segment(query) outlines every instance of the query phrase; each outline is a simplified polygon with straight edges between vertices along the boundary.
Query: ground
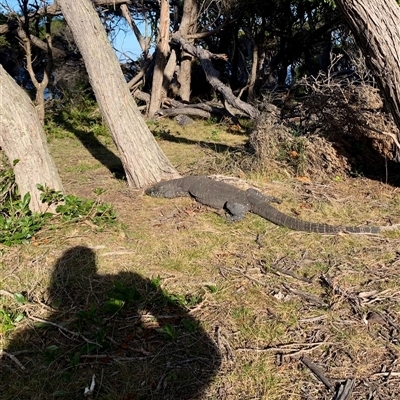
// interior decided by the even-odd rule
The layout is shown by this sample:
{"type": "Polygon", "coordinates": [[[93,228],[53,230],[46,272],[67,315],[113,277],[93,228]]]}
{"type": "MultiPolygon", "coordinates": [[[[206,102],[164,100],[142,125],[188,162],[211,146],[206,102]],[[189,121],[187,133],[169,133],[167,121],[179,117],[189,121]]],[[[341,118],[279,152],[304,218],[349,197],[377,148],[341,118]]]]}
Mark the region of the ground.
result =
{"type": "MultiPolygon", "coordinates": [[[[106,134],[82,141],[71,135],[49,136],[50,149],[61,175],[66,192],[111,203],[119,214],[117,223],[100,230],[91,224],[57,224],[38,233],[30,244],[0,248],[2,326],[0,342],[5,352],[1,360],[0,378],[6,399],[83,398],[84,389],[96,375],[93,399],[346,399],[345,394],[337,394],[345,384],[351,387],[351,399],[391,399],[400,397],[399,342],[400,231],[376,235],[324,235],[290,231],[250,214],[241,222],[229,223],[221,212],[204,207],[188,199],[155,199],[144,196],[142,191],[128,188],[124,180],[116,179],[119,167],[113,143],[106,134]],[[5,315],[13,317],[7,326],[5,315]]],[[[343,225],[387,225],[400,222],[398,189],[375,180],[337,176],[329,181],[317,182],[290,174],[282,168],[249,171],[230,161],[229,153],[240,151],[247,135],[240,131],[229,132],[225,126],[196,122],[195,126],[181,127],[173,122],[148,123],[166,155],[182,174],[220,173],[235,176],[282,200],[281,210],[306,220],[343,225]]]]}

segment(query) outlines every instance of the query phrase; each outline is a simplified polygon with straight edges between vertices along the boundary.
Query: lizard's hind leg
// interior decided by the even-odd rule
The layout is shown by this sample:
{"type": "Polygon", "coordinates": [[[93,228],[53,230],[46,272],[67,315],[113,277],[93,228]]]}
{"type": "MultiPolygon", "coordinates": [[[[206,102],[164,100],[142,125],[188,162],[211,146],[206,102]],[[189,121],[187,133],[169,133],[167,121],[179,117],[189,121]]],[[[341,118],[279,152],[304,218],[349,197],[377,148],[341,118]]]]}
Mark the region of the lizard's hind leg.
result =
{"type": "Polygon", "coordinates": [[[257,196],[262,202],[262,200],[279,204],[283,203],[282,202],[282,200],[273,196],[267,196],[255,189],[251,188],[247,189],[247,192],[252,194],[253,196],[257,196]]]}
{"type": "Polygon", "coordinates": [[[237,203],[228,201],[225,205],[224,209],[229,212],[231,221],[236,222],[242,220],[245,216],[246,214],[249,210],[249,206],[245,204],[237,203]]]}

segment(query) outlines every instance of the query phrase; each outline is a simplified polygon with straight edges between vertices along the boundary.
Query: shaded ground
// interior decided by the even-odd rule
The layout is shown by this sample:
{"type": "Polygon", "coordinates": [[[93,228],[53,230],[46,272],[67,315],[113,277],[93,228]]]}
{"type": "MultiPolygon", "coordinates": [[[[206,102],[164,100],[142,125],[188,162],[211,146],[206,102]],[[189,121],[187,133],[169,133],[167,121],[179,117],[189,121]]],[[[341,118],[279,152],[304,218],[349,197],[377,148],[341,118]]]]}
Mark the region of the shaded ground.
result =
{"type": "MultiPolygon", "coordinates": [[[[36,237],[36,245],[2,248],[1,283],[3,306],[12,307],[13,299],[5,293],[25,293],[31,302],[19,306],[27,315],[11,334],[2,335],[2,345],[28,369],[26,373],[9,357],[2,357],[1,382],[7,376],[7,398],[51,399],[57,391],[66,398],[80,398],[93,373],[98,377],[94,398],[107,399],[165,398],[238,399],[334,399],[341,384],[352,384],[352,399],[391,399],[400,397],[399,336],[400,233],[392,232],[377,236],[344,234],[332,236],[294,232],[279,228],[252,214],[237,224],[229,224],[221,214],[186,199],[167,200],[144,197],[141,192],[130,190],[120,181],[76,139],[66,138],[51,140],[51,147],[67,192],[92,198],[97,187],[105,190],[99,197],[115,205],[121,226],[100,232],[84,224],[45,230],[36,237]],[[107,328],[110,346],[70,359],[75,344],[88,344],[56,326],[46,327],[46,334],[35,324],[39,318],[65,326],[73,333],[80,329],[75,320],[78,309],[89,312],[91,304],[96,304],[101,326],[107,328]],[[82,251],[96,262],[89,263],[90,274],[80,277],[71,292],[55,278],[68,254],[82,251]],[[141,299],[132,299],[131,307],[111,317],[105,305],[113,292],[114,281],[122,281],[125,289],[138,287],[141,299]],[[54,343],[62,350],[56,360],[46,360],[46,349],[54,343]],[[157,315],[179,316],[169,321],[171,333],[155,330],[166,325],[157,315]],[[27,375],[35,378],[33,388],[26,392],[19,383],[27,375]],[[140,314],[154,317],[154,326],[146,327],[137,310],[148,310],[140,314]],[[64,300],[60,309],[49,309],[54,293],[64,300]],[[165,372],[175,371],[186,373],[185,378],[172,374],[166,379],[165,372]],[[157,378],[150,384],[153,368],[157,369],[157,378]],[[140,369],[139,378],[130,383],[132,378],[140,369]],[[186,396],[181,390],[192,387],[186,396]],[[119,357],[129,358],[122,365],[119,357]]],[[[366,224],[383,225],[400,222],[399,196],[396,188],[363,178],[349,179],[343,178],[322,184],[297,181],[278,168],[245,174],[235,170],[235,174],[284,201],[279,209],[303,219],[334,224],[366,224]]],[[[226,172],[222,154],[192,142],[200,141],[235,146],[245,139],[208,126],[194,132],[168,125],[160,129],[170,131],[160,143],[167,155],[182,173],[226,172]],[[184,139],[170,141],[168,135],[184,139]],[[221,131],[212,136],[213,128],[221,131]]],[[[88,326],[80,331],[86,337],[92,335],[95,326],[87,315],[82,319],[88,326]]]]}

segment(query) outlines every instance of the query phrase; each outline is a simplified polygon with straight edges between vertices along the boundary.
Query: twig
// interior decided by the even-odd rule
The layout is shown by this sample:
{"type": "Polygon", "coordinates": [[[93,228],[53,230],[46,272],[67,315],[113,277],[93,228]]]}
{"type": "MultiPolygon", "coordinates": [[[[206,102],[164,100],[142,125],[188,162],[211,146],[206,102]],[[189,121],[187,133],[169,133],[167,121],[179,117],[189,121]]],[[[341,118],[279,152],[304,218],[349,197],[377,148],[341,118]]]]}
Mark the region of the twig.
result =
{"type": "MultiPolygon", "coordinates": [[[[266,285],[267,284],[245,273],[239,269],[237,268],[228,268],[224,267],[223,269],[226,271],[231,272],[244,277],[251,281],[252,281],[260,285],[265,287],[266,285]]],[[[225,277],[222,273],[220,274],[225,277]]],[[[220,267],[220,271],[221,273],[221,269],[220,267]]]]}
{"type": "Polygon", "coordinates": [[[393,372],[387,371],[389,372],[384,372],[376,373],[371,376],[376,377],[389,377],[393,376],[394,377],[398,377],[400,376],[400,372],[393,372]]]}
{"type": "MultiPolygon", "coordinates": [[[[149,352],[145,352],[148,353],[143,356],[131,357],[125,357],[121,356],[121,357],[114,356],[107,354],[86,354],[81,356],[82,360],[98,360],[103,364],[108,362],[109,361],[120,362],[118,363],[127,362],[133,362],[142,361],[147,359],[153,354],[149,352]]],[[[141,352],[140,350],[133,349],[133,351],[136,351],[141,352]]]]}
{"type": "Polygon", "coordinates": [[[67,333],[76,337],[79,337],[89,344],[93,344],[99,347],[103,347],[101,345],[88,339],[80,333],[72,331],[66,328],[59,324],[36,317],[33,316],[28,313],[27,314],[29,319],[33,320],[34,321],[39,322],[53,326],[67,333]]]}
{"type": "Polygon", "coordinates": [[[22,371],[26,372],[26,368],[23,365],[17,358],[14,354],[9,353],[3,350],[0,350],[0,359],[3,355],[7,356],[20,367],[22,371]]]}
{"type": "Polygon", "coordinates": [[[309,293],[293,289],[285,283],[283,283],[283,286],[290,292],[305,299],[305,300],[318,306],[322,306],[326,307],[327,305],[328,304],[316,296],[309,293]]]}
{"type": "Polygon", "coordinates": [[[223,350],[224,348],[226,356],[225,354],[226,359],[227,359],[233,362],[235,361],[235,356],[233,351],[227,339],[221,335],[221,330],[219,326],[216,326],[215,331],[216,340],[218,348],[220,349],[220,353],[223,354],[222,348],[223,350]]]}
{"type": "Polygon", "coordinates": [[[0,290],[0,295],[4,296],[8,296],[14,298],[14,294],[8,291],[4,290],[0,290]]]}
{"type": "Polygon", "coordinates": [[[325,315],[321,315],[319,316],[311,317],[307,318],[299,319],[299,322],[304,323],[311,323],[320,321],[325,319],[328,317],[325,315]]]}
{"type": "Polygon", "coordinates": [[[270,266],[274,271],[278,272],[277,275],[281,274],[286,275],[301,281],[308,283],[312,283],[313,282],[309,279],[304,277],[302,277],[289,270],[283,269],[272,264],[270,266]]]}
{"type": "Polygon", "coordinates": [[[310,360],[307,356],[303,356],[301,359],[302,363],[310,369],[313,373],[329,390],[333,390],[334,386],[331,380],[325,376],[320,367],[318,366],[310,360]]]}
{"type": "Polygon", "coordinates": [[[236,351],[244,351],[265,352],[270,352],[283,353],[284,356],[294,356],[300,354],[307,353],[311,352],[324,345],[332,344],[330,342],[322,341],[324,342],[306,343],[297,343],[287,344],[277,347],[255,348],[237,348],[236,351]],[[305,347],[301,349],[297,347],[305,347]],[[308,346],[310,348],[304,348],[308,346]]]}

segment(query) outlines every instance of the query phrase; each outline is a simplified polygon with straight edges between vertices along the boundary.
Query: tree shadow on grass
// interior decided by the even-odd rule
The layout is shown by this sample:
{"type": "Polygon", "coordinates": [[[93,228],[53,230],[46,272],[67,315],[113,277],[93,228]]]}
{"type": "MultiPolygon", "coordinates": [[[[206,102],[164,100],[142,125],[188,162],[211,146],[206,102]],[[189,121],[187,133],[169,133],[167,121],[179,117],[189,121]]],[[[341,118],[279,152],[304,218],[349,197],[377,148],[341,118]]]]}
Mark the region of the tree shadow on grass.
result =
{"type": "Polygon", "coordinates": [[[199,322],[189,314],[183,303],[185,298],[172,295],[161,289],[159,279],[150,280],[132,272],[122,272],[116,275],[97,275],[95,254],[90,248],[77,246],[67,250],[55,264],[45,308],[51,310],[50,315],[40,317],[44,322],[38,321],[38,311],[29,311],[33,326],[19,333],[8,346],[7,353],[16,356],[25,370],[9,357],[3,357],[0,369],[1,390],[7,399],[47,399],[51,398],[82,399],[85,387],[89,386],[94,374],[96,383],[92,399],[200,399],[202,393],[218,370],[221,362],[217,346],[201,327],[199,322]]]}
{"type": "MultiPolygon", "coordinates": [[[[121,160],[114,152],[109,149],[95,136],[93,132],[79,129],[72,123],[61,113],[57,118],[58,123],[64,126],[64,128],[74,134],[76,137],[94,158],[107,168],[117,179],[126,179],[125,172],[121,160]]],[[[90,125],[91,121],[89,117],[85,121],[84,125],[90,125]]]]}
{"type": "Polygon", "coordinates": [[[220,143],[209,141],[190,139],[184,137],[172,135],[169,131],[156,131],[156,136],[163,140],[168,141],[174,143],[180,143],[192,145],[198,145],[198,146],[212,150],[217,153],[223,153],[228,152],[235,153],[233,152],[243,151],[243,146],[232,146],[220,143]]]}

